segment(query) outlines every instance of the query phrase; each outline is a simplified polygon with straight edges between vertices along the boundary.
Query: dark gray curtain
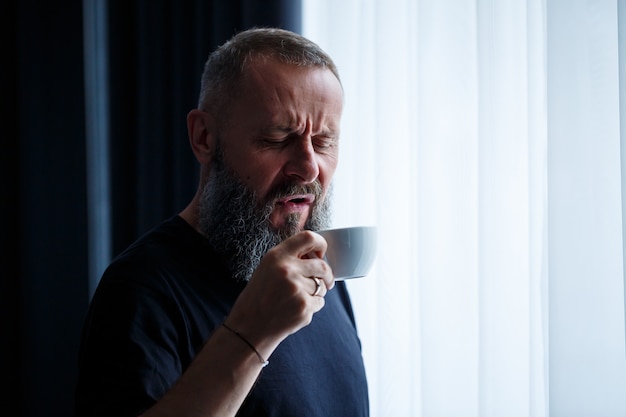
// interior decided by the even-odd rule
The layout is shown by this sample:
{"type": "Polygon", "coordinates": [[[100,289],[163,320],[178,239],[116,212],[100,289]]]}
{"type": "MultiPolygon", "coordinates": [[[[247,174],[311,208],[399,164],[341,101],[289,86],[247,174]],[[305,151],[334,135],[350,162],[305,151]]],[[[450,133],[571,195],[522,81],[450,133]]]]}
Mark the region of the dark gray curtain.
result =
{"type": "MultiPolygon", "coordinates": [[[[0,360],[0,372],[8,389],[0,390],[0,415],[21,417],[72,416],[78,340],[89,299],[89,244],[100,237],[89,234],[88,175],[91,156],[87,156],[85,67],[84,4],[79,0],[6,0],[0,14],[1,45],[5,58],[0,70],[2,113],[1,169],[3,188],[0,234],[2,274],[0,278],[0,320],[2,324],[0,360]]],[[[197,0],[181,2],[176,0],[113,0],[106,3],[108,102],[106,175],[109,183],[106,199],[110,211],[109,250],[112,257],[162,219],[182,209],[193,195],[197,182],[197,168],[186,139],[185,114],[196,105],[201,70],[208,53],[238,30],[253,26],[278,26],[300,32],[300,0],[197,0]]]]}

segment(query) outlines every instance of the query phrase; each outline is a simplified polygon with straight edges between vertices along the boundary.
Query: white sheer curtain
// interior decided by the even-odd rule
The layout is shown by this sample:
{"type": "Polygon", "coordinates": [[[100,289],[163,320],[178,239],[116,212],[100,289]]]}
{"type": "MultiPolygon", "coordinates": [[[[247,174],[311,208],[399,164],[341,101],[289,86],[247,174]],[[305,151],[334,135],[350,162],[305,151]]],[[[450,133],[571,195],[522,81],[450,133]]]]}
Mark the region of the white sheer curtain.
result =
{"type": "Polygon", "coordinates": [[[304,33],[332,54],[341,72],[346,95],[340,162],[335,185],[335,225],[376,224],[379,230],[379,250],[374,272],[366,278],[349,282],[361,337],[370,386],[372,417],[437,416],[476,417],[553,416],[626,416],[626,365],[621,194],[618,38],[618,3],[614,0],[304,0],[304,33]]]}

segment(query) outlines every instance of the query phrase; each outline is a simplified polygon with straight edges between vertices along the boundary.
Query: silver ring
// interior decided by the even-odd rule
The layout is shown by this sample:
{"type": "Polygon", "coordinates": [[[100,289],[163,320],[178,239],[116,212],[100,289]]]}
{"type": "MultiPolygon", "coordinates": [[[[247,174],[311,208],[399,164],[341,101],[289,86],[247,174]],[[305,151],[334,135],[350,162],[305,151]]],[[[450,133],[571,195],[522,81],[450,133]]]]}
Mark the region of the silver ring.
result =
{"type": "Polygon", "coordinates": [[[321,279],[316,277],[312,277],[312,278],[315,282],[316,287],[314,293],[311,295],[313,296],[318,296],[321,290],[321,279]]]}

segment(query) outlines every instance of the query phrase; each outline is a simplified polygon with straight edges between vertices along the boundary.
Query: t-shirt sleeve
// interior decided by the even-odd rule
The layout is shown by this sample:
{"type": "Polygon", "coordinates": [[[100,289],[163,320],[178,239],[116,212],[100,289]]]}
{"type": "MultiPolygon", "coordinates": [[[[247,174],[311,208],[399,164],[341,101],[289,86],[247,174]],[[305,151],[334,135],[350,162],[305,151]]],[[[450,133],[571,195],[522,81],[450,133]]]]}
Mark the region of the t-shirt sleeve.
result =
{"type": "Polygon", "coordinates": [[[136,416],[154,404],[173,384],[183,371],[177,347],[180,336],[175,329],[185,328],[175,321],[182,319],[177,315],[175,303],[156,288],[143,282],[122,276],[113,277],[105,275],[94,297],[85,325],[79,360],[80,373],[76,395],[76,416],[136,416]]]}

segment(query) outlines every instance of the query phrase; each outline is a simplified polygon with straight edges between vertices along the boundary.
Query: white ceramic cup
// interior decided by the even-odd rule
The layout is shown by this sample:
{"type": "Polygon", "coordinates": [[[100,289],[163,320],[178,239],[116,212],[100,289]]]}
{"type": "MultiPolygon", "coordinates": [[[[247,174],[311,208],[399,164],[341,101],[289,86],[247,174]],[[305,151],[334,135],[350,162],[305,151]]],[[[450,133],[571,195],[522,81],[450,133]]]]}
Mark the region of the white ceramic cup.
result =
{"type": "Polygon", "coordinates": [[[350,227],[331,229],[316,232],[324,237],[328,244],[325,259],[331,267],[336,280],[341,280],[362,277],[367,275],[376,257],[376,227],[372,226],[357,226],[355,227],[350,227]]]}

